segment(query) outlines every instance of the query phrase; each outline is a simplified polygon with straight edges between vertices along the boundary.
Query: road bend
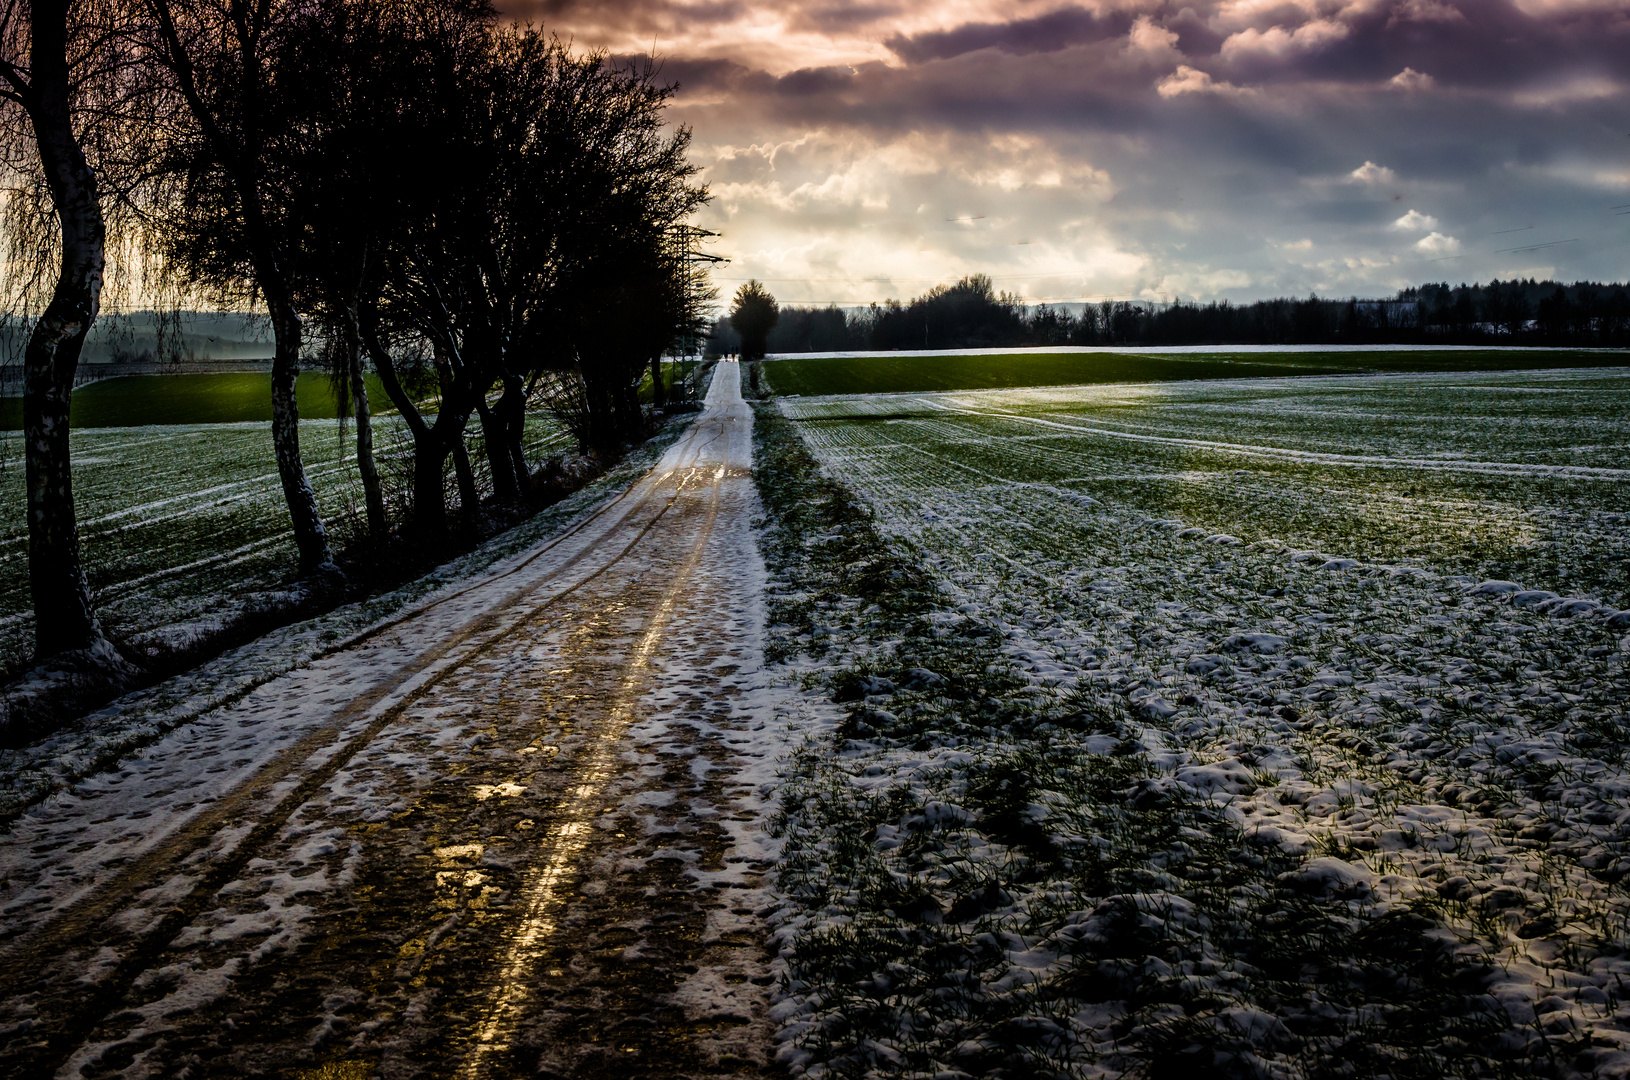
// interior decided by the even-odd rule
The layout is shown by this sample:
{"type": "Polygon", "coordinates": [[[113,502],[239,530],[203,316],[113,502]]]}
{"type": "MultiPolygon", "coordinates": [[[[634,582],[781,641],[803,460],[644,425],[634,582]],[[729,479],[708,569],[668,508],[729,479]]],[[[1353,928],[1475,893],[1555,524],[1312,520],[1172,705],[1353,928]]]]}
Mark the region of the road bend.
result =
{"type": "Polygon", "coordinates": [[[721,364],[700,417],[648,476],[555,537],[175,731],[131,759],[25,815],[0,840],[0,1076],[587,1077],[750,1076],[767,1069],[770,963],[764,935],[767,801],[786,707],[762,672],[762,567],[752,534],[751,423],[735,364],[721,364]]]}

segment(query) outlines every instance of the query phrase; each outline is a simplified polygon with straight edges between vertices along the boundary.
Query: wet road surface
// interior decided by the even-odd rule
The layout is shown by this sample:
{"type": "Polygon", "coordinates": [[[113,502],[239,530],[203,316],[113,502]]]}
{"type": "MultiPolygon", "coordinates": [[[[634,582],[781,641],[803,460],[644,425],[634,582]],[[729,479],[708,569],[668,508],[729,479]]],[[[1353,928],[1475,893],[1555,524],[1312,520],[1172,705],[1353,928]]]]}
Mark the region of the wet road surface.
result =
{"type": "Polygon", "coordinates": [[[762,923],[772,850],[763,834],[778,742],[776,693],[761,671],[763,569],[752,537],[751,414],[740,398],[737,366],[720,364],[704,413],[645,480],[559,536],[463,587],[447,590],[353,647],[274,681],[29,814],[0,839],[0,1076],[550,1077],[759,1075],[766,1067],[771,969],[762,923]]]}

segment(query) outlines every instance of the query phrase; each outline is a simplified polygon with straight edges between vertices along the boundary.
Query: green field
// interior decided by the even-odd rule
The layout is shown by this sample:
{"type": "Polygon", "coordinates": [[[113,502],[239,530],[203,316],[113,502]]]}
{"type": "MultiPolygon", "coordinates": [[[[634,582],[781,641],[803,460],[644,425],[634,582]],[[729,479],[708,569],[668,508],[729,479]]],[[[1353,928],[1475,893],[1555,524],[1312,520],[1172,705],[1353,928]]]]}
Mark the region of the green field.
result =
{"type": "Polygon", "coordinates": [[[1011,388],[1015,387],[1388,372],[1489,371],[1622,365],[1628,359],[1623,352],[1572,350],[1484,350],[1233,352],[1223,350],[1201,353],[1132,353],[1112,352],[1056,353],[1017,351],[1011,353],[943,356],[891,353],[863,357],[779,359],[765,362],[764,373],[773,391],[786,396],[1011,388]]]}
{"type": "MultiPolygon", "coordinates": [[[[676,392],[675,388],[687,375],[693,378],[701,365],[699,361],[682,361],[665,359],[662,364],[666,392],[670,400],[676,392]]],[[[650,404],[653,400],[651,376],[648,367],[642,375],[638,390],[639,400],[645,404],[650,404]]]]}
{"type": "MultiPolygon", "coordinates": [[[[152,375],[129,376],[98,381],[79,388],[73,395],[70,421],[73,428],[130,427],[152,425],[208,424],[269,421],[271,417],[270,373],[243,373],[152,375]]],[[[327,374],[306,372],[298,377],[297,398],[301,419],[335,419],[338,415],[334,392],[327,374]]],[[[0,398],[0,430],[21,430],[21,398],[0,398]]],[[[368,384],[370,405],[377,414],[393,410],[377,377],[369,375],[368,384]]]]}

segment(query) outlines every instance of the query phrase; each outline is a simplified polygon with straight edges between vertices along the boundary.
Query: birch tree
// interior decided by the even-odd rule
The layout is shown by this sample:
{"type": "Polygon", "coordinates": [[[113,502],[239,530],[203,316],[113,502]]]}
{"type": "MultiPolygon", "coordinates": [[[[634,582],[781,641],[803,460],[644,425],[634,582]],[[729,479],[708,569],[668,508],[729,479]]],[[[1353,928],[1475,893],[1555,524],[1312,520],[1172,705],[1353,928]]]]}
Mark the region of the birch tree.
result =
{"type": "Polygon", "coordinates": [[[46,300],[25,347],[23,413],[30,587],[35,617],[35,654],[42,661],[69,652],[84,652],[92,668],[116,675],[126,667],[105,638],[94,612],[82,559],[74,507],[70,453],[70,396],[84,343],[100,311],[107,263],[103,192],[82,140],[85,127],[100,128],[103,145],[117,144],[126,68],[120,49],[123,27],[121,5],[83,0],[13,0],[0,9],[0,97],[13,108],[5,128],[12,171],[19,174],[6,208],[13,278],[20,278],[23,305],[35,297],[46,300]]]}

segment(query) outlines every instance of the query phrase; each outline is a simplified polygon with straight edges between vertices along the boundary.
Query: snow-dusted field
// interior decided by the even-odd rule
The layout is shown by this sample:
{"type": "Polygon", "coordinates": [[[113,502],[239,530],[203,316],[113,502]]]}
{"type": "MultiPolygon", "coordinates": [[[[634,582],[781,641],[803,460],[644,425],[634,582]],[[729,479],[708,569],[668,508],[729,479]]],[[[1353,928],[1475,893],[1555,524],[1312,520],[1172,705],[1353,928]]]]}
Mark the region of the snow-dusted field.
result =
{"type": "MultiPolygon", "coordinates": [[[[119,760],[116,768],[56,774],[64,783],[0,833],[0,1077],[262,1077],[759,1076],[773,1027],[767,1012],[775,973],[765,948],[776,761],[805,727],[828,727],[762,664],[765,571],[754,542],[757,500],[748,476],[752,418],[726,365],[699,417],[678,418],[605,477],[412,587],[284,629],[173,682],[112,704],[82,730],[30,750],[34,770],[48,772],[90,752],[119,760]]],[[[16,752],[0,761],[0,778],[25,764],[16,752]]]]}
{"type": "Polygon", "coordinates": [[[1620,371],[1242,381],[789,400],[780,405],[822,468],[874,511],[878,540],[844,558],[888,569],[868,587],[819,553],[872,529],[863,514],[812,533],[780,559],[780,622],[800,649],[828,656],[827,683],[852,702],[836,737],[797,758],[786,800],[784,886],[799,902],[782,931],[792,977],[782,1008],[785,1062],[808,1070],[923,1075],[1362,1075],[1630,1075],[1630,677],[1630,380],[1620,371]],[[931,598],[891,589],[919,570],[931,598]]]}
{"type": "MultiPolygon", "coordinates": [[[[82,429],[73,431],[75,500],[85,564],[101,620],[115,633],[137,645],[185,646],[192,635],[209,632],[253,605],[294,569],[294,547],[266,423],[242,423],[82,429]]],[[[25,660],[31,646],[32,616],[28,599],[26,522],[21,512],[24,485],[19,434],[9,432],[0,455],[0,503],[17,508],[0,526],[0,666],[25,660]]],[[[360,528],[363,500],[354,458],[354,427],[315,419],[301,423],[303,457],[327,525],[340,536],[360,528]]],[[[400,419],[390,416],[375,420],[381,473],[405,491],[410,448],[400,419]]],[[[530,418],[529,450],[538,457],[566,448],[567,437],[551,419],[530,418]]]]}

